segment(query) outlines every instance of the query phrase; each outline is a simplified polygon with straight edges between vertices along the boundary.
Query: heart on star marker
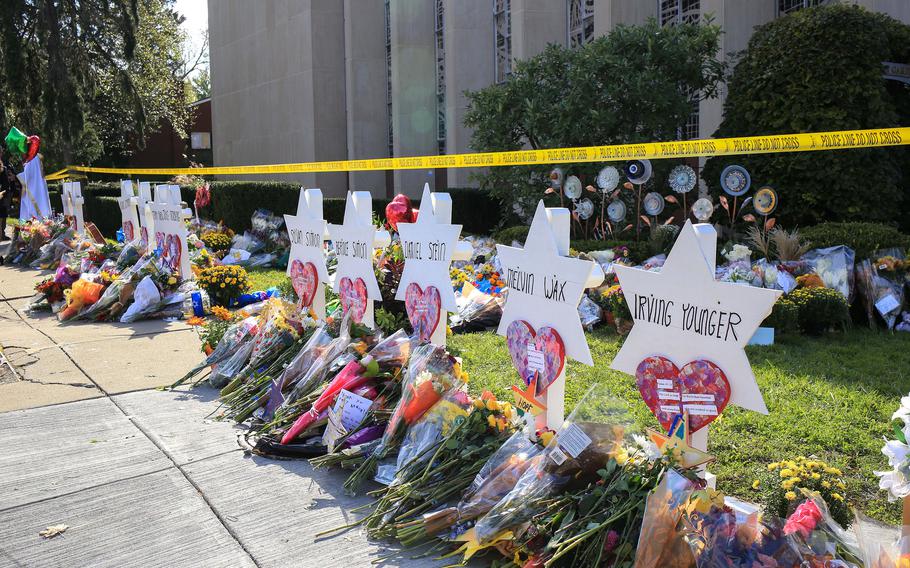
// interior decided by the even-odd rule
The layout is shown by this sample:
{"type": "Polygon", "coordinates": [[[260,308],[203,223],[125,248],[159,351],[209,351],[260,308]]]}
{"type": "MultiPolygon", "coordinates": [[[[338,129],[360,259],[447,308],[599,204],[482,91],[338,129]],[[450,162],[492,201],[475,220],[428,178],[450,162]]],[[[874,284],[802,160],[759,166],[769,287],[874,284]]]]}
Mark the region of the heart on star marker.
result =
{"type": "Polygon", "coordinates": [[[515,320],[509,325],[506,335],[508,347],[514,366],[526,384],[530,384],[535,375],[538,375],[537,386],[537,396],[542,395],[561,373],[565,364],[565,349],[562,339],[557,331],[550,327],[542,327],[536,332],[528,322],[523,320],[515,320]]]}
{"type": "Polygon", "coordinates": [[[428,286],[425,291],[416,283],[412,283],[406,288],[405,305],[407,315],[416,335],[420,341],[428,341],[439,323],[441,311],[441,300],[439,292],[435,286],[428,286]]]}
{"type": "Polygon", "coordinates": [[[348,276],[341,279],[339,287],[339,295],[343,311],[346,315],[350,311],[352,318],[355,323],[361,323],[366,310],[368,300],[366,286],[363,279],[358,277],[354,282],[348,276]]]}
{"type": "Polygon", "coordinates": [[[134,239],[134,232],[133,223],[130,220],[124,221],[122,227],[124,235],[124,241],[128,243],[134,239]]]}
{"type": "Polygon", "coordinates": [[[695,432],[706,426],[716,419],[723,411],[730,399],[731,393],[730,385],[723,371],[713,362],[705,360],[696,360],[688,363],[680,369],[669,359],[659,356],[652,356],[641,361],[636,370],[636,382],[643,399],[665,430],[669,429],[675,417],[688,411],[689,432],[695,432]]]}
{"type": "Polygon", "coordinates": [[[317,288],[318,278],[316,266],[311,262],[304,263],[297,259],[291,262],[290,278],[293,288],[297,294],[302,307],[310,307],[313,302],[317,288]]]}

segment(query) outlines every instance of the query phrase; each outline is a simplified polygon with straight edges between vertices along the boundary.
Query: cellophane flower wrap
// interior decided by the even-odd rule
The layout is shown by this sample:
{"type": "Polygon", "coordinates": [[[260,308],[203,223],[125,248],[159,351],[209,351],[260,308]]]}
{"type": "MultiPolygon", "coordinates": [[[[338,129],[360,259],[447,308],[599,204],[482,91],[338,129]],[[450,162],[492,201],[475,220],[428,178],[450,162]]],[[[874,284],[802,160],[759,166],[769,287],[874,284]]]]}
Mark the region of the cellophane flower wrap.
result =
{"type": "Polygon", "coordinates": [[[634,568],[691,568],[696,564],[688,544],[683,537],[682,532],[677,529],[683,512],[682,505],[696,487],[692,481],[671,469],[666,472],[655,490],[647,499],[642,525],[637,544],[634,568]]]}
{"type": "Polygon", "coordinates": [[[545,449],[543,458],[523,474],[513,489],[476,523],[476,539],[481,543],[493,542],[508,532],[514,533],[544,509],[546,499],[556,492],[568,488],[585,486],[596,479],[597,473],[612,457],[623,451],[624,440],[632,443],[632,435],[636,430],[627,404],[613,397],[603,385],[594,385],[588,390],[562,425],[553,441],[545,449]]]}
{"type": "Polygon", "coordinates": [[[791,546],[802,557],[803,565],[814,566],[830,566],[848,568],[861,568],[863,563],[861,550],[855,535],[845,529],[832,518],[827,505],[820,495],[803,489],[804,500],[787,519],[783,527],[783,534],[790,540],[791,546]]]}
{"type": "Polygon", "coordinates": [[[466,377],[461,371],[460,364],[443,347],[425,343],[413,350],[407,364],[407,368],[401,387],[401,397],[390,418],[382,438],[372,455],[345,483],[345,489],[350,492],[355,491],[365,479],[374,475],[378,461],[386,457],[392,450],[397,449],[409,426],[417,421],[449,392],[460,390],[464,384],[466,377]]]}
{"type": "Polygon", "coordinates": [[[419,524],[419,530],[411,529],[410,541],[417,543],[427,537],[438,535],[445,539],[452,539],[463,533],[472,526],[474,521],[485,514],[507,494],[511,491],[524,473],[542,458],[544,444],[536,440],[532,425],[527,425],[508,437],[484,464],[474,478],[457,504],[423,516],[419,524]]]}
{"type": "Polygon", "coordinates": [[[853,528],[857,540],[857,544],[864,562],[864,568],[907,568],[910,564],[910,535],[910,527],[906,526],[900,527],[900,538],[893,540],[891,532],[883,533],[880,524],[856,512],[853,528]]]}
{"type": "Polygon", "coordinates": [[[333,362],[346,350],[351,343],[350,327],[351,319],[346,315],[343,319],[334,318],[326,322],[315,331],[307,343],[277,379],[272,381],[265,411],[265,418],[272,417],[279,408],[286,408],[303,396],[310,394],[324,379],[333,362]]]}
{"type": "Polygon", "coordinates": [[[427,536],[423,528],[425,512],[458,498],[470,485],[479,471],[514,430],[517,413],[509,403],[498,401],[492,393],[488,392],[470,402],[462,390],[453,390],[448,393],[416,422],[409,429],[399,455],[395,477],[386,489],[382,490],[373,511],[364,522],[373,537],[394,535],[406,545],[415,544],[427,536]]]}

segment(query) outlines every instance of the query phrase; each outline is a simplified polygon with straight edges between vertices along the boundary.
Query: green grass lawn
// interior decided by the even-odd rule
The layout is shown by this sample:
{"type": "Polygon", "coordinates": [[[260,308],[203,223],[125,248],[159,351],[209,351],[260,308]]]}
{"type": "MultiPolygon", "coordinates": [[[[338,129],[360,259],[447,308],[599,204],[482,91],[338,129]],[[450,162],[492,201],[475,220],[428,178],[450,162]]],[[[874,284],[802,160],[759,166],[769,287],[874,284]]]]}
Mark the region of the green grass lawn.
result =
{"type": "Polygon", "coordinates": [[[256,268],[248,270],[253,291],[263,291],[271,287],[279,285],[287,279],[286,273],[284,270],[268,268],[256,268]]]}
{"type": "MultiPolygon", "coordinates": [[[[710,469],[718,476],[718,488],[742,498],[757,500],[751,483],[769,462],[812,455],[844,470],[850,501],[869,516],[895,524],[900,520],[900,506],[888,503],[884,493],[878,490],[874,470],[888,467],[880,451],[883,437],[891,432],[890,419],[902,396],[910,392],[910,334],[855,329],[849,332],[817,338],[795,336],[778,338],[778,343],[770,347],[749,347],[747,351],[770,413],[766,416],[729,406],[721,418],[711,425],[709,450],[718,457],[710,469]]],[[[588,336],[595,367],[569,362],[567,369],[567,411],[593,382],[606,383],[616,396],[628,402],[640,426],[656,426],[656,421],[641,400],[633,377],[609,369],[609,365],[621,345],[622,340],[602,327],[588,336]]],[[[491,332],[452,336],[449,346],[463,358],[474,395],[486,389],[510,400],[509,387],[516,379],[503,338],[491,332]]],[[[284,271],[263,269],[250,272],[256,290],[279,284],[285,278],[284,271]]]]}

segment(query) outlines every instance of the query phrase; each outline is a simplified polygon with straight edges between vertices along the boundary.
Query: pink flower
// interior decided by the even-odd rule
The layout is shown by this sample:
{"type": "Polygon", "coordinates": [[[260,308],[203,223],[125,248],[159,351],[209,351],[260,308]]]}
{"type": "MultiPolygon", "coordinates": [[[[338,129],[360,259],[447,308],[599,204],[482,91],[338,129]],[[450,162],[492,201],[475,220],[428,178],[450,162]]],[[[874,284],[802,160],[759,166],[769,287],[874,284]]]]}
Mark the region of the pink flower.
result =
{"type": "Polygon", "coordinates": [[[604,544],[604,552],[609,554],[618,547],[620,536],[615,530],[610,530],[607,535],[604,544]]]}
{"type": "Polygon", "coordinates": [[[817,505],[811,500],[807,500],[797,507],[793,514],[787,520],[784,527],[784,534],[789,535],[797,532],[801,534],[803,538],[808,538],[811,533],[822,518],[822,514],[817,505]]]}

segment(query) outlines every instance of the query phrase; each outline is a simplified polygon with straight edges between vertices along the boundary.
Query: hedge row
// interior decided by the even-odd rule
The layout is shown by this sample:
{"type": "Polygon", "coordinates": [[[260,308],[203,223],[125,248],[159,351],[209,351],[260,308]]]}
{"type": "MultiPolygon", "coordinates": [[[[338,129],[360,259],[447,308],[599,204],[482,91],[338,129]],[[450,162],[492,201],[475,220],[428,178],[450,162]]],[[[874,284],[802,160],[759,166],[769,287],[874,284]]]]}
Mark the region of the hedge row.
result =
{"type": "MultiPolygon", "coordinates": [[[[249,229],[251,216],[256,209],[265,208],[277,214],[294,213],[297,207],[300,185],[284,182],[215,181],[210,183],[212,200],[211,205],[200,210],[200,216],[224,223],[235,230],[249,229]]],[[[449,188],[448,193],[452,196],[454,222],[463,224],[464,233],[489,234],[500,222],[500,208],[488,191],[471,188],[449,188]]],[[[85,200],[84,208],[86,220],[94,222],[105,235],[112,235],[120,225],[121,221],[117,198],[120,194],[119,183],[90,183],[81,189],[85,200]]],[[[323,204],[324,216],[330,223],[341,223],[344,217],[345,198],[325,198],[323,204]]],[[[389,199],[373,196],[373,212],[382,220],[385,216],[384,211],[389,199]]],[[[182,200],[192,205],[195,195],[195,187],[181,187],[182,200]]],[[[53,207],[59,211],[59,191],[55,191],[58,197],[53,207]]]]}

